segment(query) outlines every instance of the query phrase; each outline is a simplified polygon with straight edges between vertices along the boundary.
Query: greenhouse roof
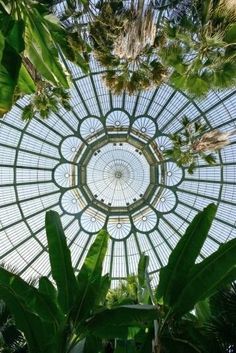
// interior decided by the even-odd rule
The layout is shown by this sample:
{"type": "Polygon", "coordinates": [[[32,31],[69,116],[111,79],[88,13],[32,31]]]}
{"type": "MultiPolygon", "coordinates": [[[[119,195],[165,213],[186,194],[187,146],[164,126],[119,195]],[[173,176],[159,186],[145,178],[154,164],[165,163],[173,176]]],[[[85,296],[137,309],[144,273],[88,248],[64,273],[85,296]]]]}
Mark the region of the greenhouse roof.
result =
{"type": "Polygon", "coordinates": [[[104,264],[104,273],[109,272],[113,280],[117,280],[137,271],[137,265],[141,252],[150,256],[149,272],[156,281],[159,269],[167,263],[168,257],[196,213],[211,202],[218,204],[217,215],[201,253],[201,258],[206,257],[218,248],[221,243],[236,237],[236,138],[232,137],[232,143],[217,154],[217,165],[209,166],[200,161],[193,175],[188,174],[186,167],[179,167],[173,162],[166,162],[161,153],[171,145],[167,135],[181,130],[183,115],[196,122],[200,117],[209,128],[230,131],[236,128],[236,89],[208,93],[207,98],[195,100],[165,84],[158,88],[140,92],[136,95],[112,95],[102,81],[103,68],[93,59],[91,65],[91,74],[85,76],[79,68],[68,62],[64,62],[73,77],[71,96],[72,112],[62,109],[45,120],[36,117],[27,123],[20,120],[21,111],[27,102],[27,98],[21,99],[0,123],[0,240],[0,261],[15,266],[24,277],[36,277],[40,275],[50,275],[50,270],[44,225],[45,211],[53,209],[59,212],[71,252],[74,269],[79,269],[96,234],[104,226],[110,235],[108,252],[104,264]]]}

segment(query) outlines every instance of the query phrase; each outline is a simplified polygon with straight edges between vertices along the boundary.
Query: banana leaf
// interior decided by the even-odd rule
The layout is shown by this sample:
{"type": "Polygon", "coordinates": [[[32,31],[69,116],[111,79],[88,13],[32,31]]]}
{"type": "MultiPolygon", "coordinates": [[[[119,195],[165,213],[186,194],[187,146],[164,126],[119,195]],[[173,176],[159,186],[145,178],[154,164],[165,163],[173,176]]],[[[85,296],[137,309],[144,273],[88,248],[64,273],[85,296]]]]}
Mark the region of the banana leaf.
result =
{"type": "MultiPolygon", "coordinates": [[[[107,250],[108,236],[107,232],[105,230],[101,230],[98,234],[88,253],[84,263],[79,273],[77,278],[78,288],[77,296],[74,307],[71,313],[71,319],[78,324],[89,315],[96,305],[97,305],[101,295],[100,291],[101,287],[101,281],[104,281],[101,276],[102,274],[102,266],[105,255],[107,250]]],[[[104,286],[107,288],[108,283],[104,286]]]]}
{"type": "Polygon", "coordinates": [[[48,211],[46,214],[46,233],[48,242],[49,252],[49,256],[51,265],[52,275],[57,285],[58,295],[58,302],[64,313],[68,313],[74,303],[75,298],[77,291],[77,284],[72,265],[70,252],[67,246],[66,240],[60,219],[58,213],[54,211],[48,211]]]}
{"type": "Polygon", "coordinates": [[[7,288],[12,289],[17,296],[21,299],[28,311],[30,311],[38,315],[42,318],[47,321],[52,321],[55,325],[59,327],[63,319],[62,313],[60,312],[52,298],[45,297],[45,296],[38,292],[36,288],[26,282],[17,275],[10,272],[3,268],[0,268],[0,288],[3,286],[7,288]]]}
{"type": "Polygon", "coordinates": [[[20,21],[12,21],[12,24],[6,35],[6,40],[11,47],[14,48],[17,53],[21,53],[24,51],[25,47],[24,39],[23,36],[25,29],[25,25],[23,20],[18,20],[20,21]]]}
{"type": "Polygon", "coordinates": [[[188,278],[188,272],[193,266],[207,236],[216,212],[216,205],[211,204],[196,215],[177,245],[170,255],[167,266],[166,266],[160,270],[160,281],[157,290],[157,300],[161,300],[163,297],[164,304],[171,306],[175,303],[180,293],[185,285],[188,278]]]}
{"type": "MultiPolygon", "coordinates": [[[[44,329],[43,324],[38,316],[27,310],[22,300],[15,294],[13,290],[5,286],[1,285],[0,288],[0,295],[2,299],[3,299],[14,316],[16,323],[17,327],[23,332],[26,338],[28,345],[30,353],[50,353],[50,350],[45,349],[44,340],[43,341],[44,335],[43,336],[44,329]]],[[[56,353],[56,350],[52,349],[51,353],[56,353]]]]}
{"type": "Polygon", "coordinates": [[[139,261],[138,268],[138,280],[141,287],[145,287],[146,279],[146,273],[149,262],[149,257],[143,254],[142,254],[139,261]]]}
{"type": "Polygon", "coordinates": [[[0,93],[0,116],[10,110],[14,102],[14,97],[17,84],[22,61],[20,54],[24,49],[24,42],[23,38],[24,30],[24,23],[21,21],[12,21],[10,28],[6,33],[6,38],[0,31],[0,93]]]}
{"type": "Polygon", "coordinates": [[[58,50],[55,43],[52,38],[49,31],[45,25],[43,18],[34,7],[31,11],[27,11],[26,26],[26,52],[30,60],[44,78],[50,82],[54,85],[59,85],[64,88],[69,88],[69,83],[68,81],[69,75],[65,68],[60,62],[59,59],[58,50]]]}
{"type": "Polygon", "coordinates": [[[27,94],[32,94],[36,92],[36,86],[34,82],[24,65],[22,64],[20,69],[18,81],[17,86],[22,93],[27,94]]]}
{"type": "Polygon", "coordinates": [[[52,284],[48,278],[43,276],[39,280],[39,293],[44,294],[44,295],[49,297],[54,300],[58,299],[57,298],[57,293],[56,289],[53,284],[52,284]]]}
{"type": "Polygon", "coordinates": [[[127,329],[130,327],[137,327],[146,328],[150,322],[157,318],[158,312],[157,307],[150,305],[123,305],[125,306],[115,307],[111,309],[105,309],[97,312],[94,316],[87,320],[84,327],[86,331],[88,331],[101,338],[106,337],[119,337],[122,335],[127,335],[129,330],[127,329]]]}
{"type": "Polygon", "coordinates": [[[5,41],[5,46],[2,53],[2,59],[0,63],[0,93],[1,91],[0,98],[0,116],[1,116],[10,110],[14,102],[14,98],[15,90],[17,85],[19,73],[21,65],[21,58],[19,54],[5,41]]]}
{"type": "Polygon", "coordinates": [[[150,295],[149,291],[150,287],[150,283],[148,283],[146,282],[150,280],[149,279],[147,274],[147,270],[149,262],[149,257],[146,255],[142,254],[139,261],[138,266],[138,280],[139,286],[138,295],[138,299],[139,303],[146,304],[150,303],[149,302],[150,295]]]}
{"type": "Polygon", "coordinates": [[[236,279],[236,239],[233,239],[228,242],[220,246],[218,250],[200,263],[193,266],[188,275],[188,279],[183,287],[176,297],[176,300],[173,304],[172,309],[175,314],[184,314],[193,308],[196,303],[212,295],[222,286],[236,279]]]}
{"type": "Polygon", "coordinates": [[[199,322],[199,323],[203,324],[205,322],[209,319],[211,314],[210,309],[209,300],[207,297],[206,299],[198,302],[195,306],[195,313],[197,318],[199,322]]]}

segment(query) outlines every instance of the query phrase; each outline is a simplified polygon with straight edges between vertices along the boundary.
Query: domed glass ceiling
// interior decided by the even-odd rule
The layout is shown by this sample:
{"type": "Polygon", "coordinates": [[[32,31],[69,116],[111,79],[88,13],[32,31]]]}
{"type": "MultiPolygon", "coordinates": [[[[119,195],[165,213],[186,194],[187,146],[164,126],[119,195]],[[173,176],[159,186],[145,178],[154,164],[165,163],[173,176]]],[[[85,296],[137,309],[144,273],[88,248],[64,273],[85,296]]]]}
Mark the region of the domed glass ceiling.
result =
{"type": "Polygon", "coordinates": [[[182,118],[185,114],[192,121],[202,118],[210,129],[233,130],[236,125],[236,90],[229,90],[221,92],[212,92],[204,99],[196,101],[166,85],[131,96],[124,94],[117,96],[111,94],[102,82],[102,67],[92,60],[90,75],[84,76],[79,68],[68,62],[64,62],[73,76],[73,86],[71,92],[72,112],[67,112],[62,107],[58,114],[53,113],[48,120],[42,120],[37,117],[27,123],[21,121],[21,109],[27,102],[27,98],[21,99],[0,123],[0,240],[0,261],[15,266],[24,277],[50,275],[50,270],[44,226],[45,211],[51,209],[59,211],[71,252],[74,269],[79,269],[96,234],[101,228],[106,228],[110,234],[109,247],[104,266],[104,272],[109,272],[114,281],[136,272],[140,254],[144,252],[150,257],[149,272],[156,282],[160,267],[166,265],[168,257],[196,213],[211,202],[218,204],[217,215],[201,253],[202,259],[217,249],[219,244],[236,236],[236,189],[235,185],[236,169],[236,139],[232,137],[232,143],[217,154],[217,165],[209,167],[199,160],[199,164],[193,175],[188,174],[186,168],[179,168],[175,163],[164,160],[162,152],[171,145],[167,134],[180,131],[182,118]]]}

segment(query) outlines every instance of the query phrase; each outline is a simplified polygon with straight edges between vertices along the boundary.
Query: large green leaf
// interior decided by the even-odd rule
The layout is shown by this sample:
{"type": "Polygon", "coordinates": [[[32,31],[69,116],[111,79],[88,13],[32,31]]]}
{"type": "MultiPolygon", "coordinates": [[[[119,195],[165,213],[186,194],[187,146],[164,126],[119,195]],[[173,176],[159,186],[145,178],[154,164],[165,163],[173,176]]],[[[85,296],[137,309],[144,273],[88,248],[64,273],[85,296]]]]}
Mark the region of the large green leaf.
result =
{"type": "Polygon", "coordinates": [[[101,296],[100,289],[101,291],[101,281],[105,280],[101,278],[103,261],[107,250],[108,236],[107,232],[105,230],[101,230],[98,234],[94,242],[90,248],[84,263],[79,273],[77,278],[78,286],[78,291],[74,309],[73,309],[71,314],[71,318],[78,323],[83,319],[84,319],[90,314],[94,307],[98,302],[101,296]]]}
{"type": "Polygon", "coordinates": [[[128,334],[128,328],[133,326],[134,327],[147,327],[148,323],[152,321],[157,318],[158,312],[157,307],[150,305],[127,305],[125,306],[115,307],[111,309],[105,309],[101,311],[96,313],[92,318],[87,320],[84,328],[88,331],[100,337],[115,337],[111,334],[114,334],[117,330],[117,337],[119,337],[120,329],[125,331],[125,329],[128,334]]]}
{"type": "Polygon", "coordinates": [[[230,281],[233,279],[231,274],[235,275],[234,280],[236,279],[236,275],[235,271],[236,265],[236,239],[233,239],[228,242],[220,246],[218,250],[200,263],[194,266],[189,273],[188,279],[178,295],[172,309],[174,313],[182,314],[187,312],[192,309],[196,302],[203,300],[208,296],[213,295],[223,284],[225,285],[226,279],[230,281]]]}
{"type": "Polygon", "coordinates": [[[149,257],[146,255],[142,254],[139,261],[138,266],[138,280],[141,287],[145,287],[146,277],[146,273],[149,262],[149,257]]]}
{"type": "Polygon", "coordinates": [[[25,47],[23,35],[24,35],[25,25],[23,20],[18,20],[20,21],[13,21],[12,25],[6,36],[6,39],[10,46],[15,49],[17,53],[20,53],[24,51],[25,47]]]}
{"type": "Polygon", "coordinates": [[[51,282],[48,278],[43,276],[39,280],[39,293],[43,294],[49,297],[53,300],[56,300],[57,298],[57,291],[53,284],[51,282]]]}
{"type": "Polygon", "coordinates": [[[17,327],[23,332],[26,338],[28,345],[30,353],[45,353],[44,348],[42,343],[43,341],[42,325],[40,319],[34,314],[27,310],[25,306],[23,301],[15,295],[14,291],[8,287],[0,285],[0,297],[3,299],[14,316],[16,323],[17,327]]]}
{"type": "Polygon", "coordinates": [[[172,306],[176,301],[180,292],[185,285],[188,277],[188,273],[194,264],[199,254],[203,244],[207,236],[216,212],[216,205],[211,204],[196,215],[177,245],[170,255],[167,266],[161,269],[160,274],[160,281],[157,290],[157,300],[163,299],[165,304],[172,306]]]}
{"type": "Polygon", "coordinates": [[[48,211],[46,214],[46,231],[48,243],[50,261],[51,265],[52,275],[57,285],[58,293],[58,302],[64,312],[68,313],[74,303],[75,298],[77,291],[77,284],[72,265],[71,259],[70,252],[67,245],[66,240],[60,219],[58,213],[54,211],[48,211]]]}
{"type": "Polygon", "coordinates": [[[3,268],[0,268],[0,286],[4,286],[14,290],[14,293],[25,303],[25,307],[27,307],[29,311],[38,315],[44,320],[53,322],[55,325],[60,326],[63,319],[63,317],[56,305],[54,301],[50,298],[45,296],[38,292],[36,288],[26,282],[17,275],[10,272],[3,268]]]}
{"type": "Polygon", "coordinates": [[[109,274],[107,274],[101,277],[99,290],[96,296],[96,305],[100,305],[104,304],[105,300],[106,300],[106,296],[111,284],[111,280],[109,274]]]}
{"type": "Polygon", "coordinates": [[[20,69],[18,81],[18,83],[17,85],[20,91],[21,92],[27,94],[32,94],[36,92],[36,86],[33,80],[30,75],[26,69],[24,65],[22,65],[20,69]]]}
{"type": "Polygon", "coordinates": [[[0,116],[10,110],[14,101],[14,96],[15,90],[17,83],[20,69],[21,65],[21,58],[19,54],[5,41],[5,46],[2,53],[2,59],[0,63],[0,116]]]}
{"type": "Polygon", "coordinates": [[[206,299],[198,302],[195,306],[195,313],[197,318],[199,322],[200,323],[202,324],[208,320],[211,314],[210,309],[209,300],[207,297],[206,299]]]}
{"type": "Polygon", "coordinates": [[[148,266],[149,262],[149,257],[146,255],[142,254],[139,261],[138,266],[138,282],[139,286],[138,295],[138,299],[139,303],[146,304],[148,304],[150,299],[150,295],[149,291],[150,287],[149,279],[147,271],[148,266]]]}
{"type": "Polygon", "coordinates": [[[27,11],[26,34],[26,51],[28,55],[30,60],[33,64],[46,80],[50,81],[54,85],[59,85],[65,88],[69,88],[68,80],[69,74],[59,61],[58,50],[51,36],[49,31],[45,25],[43,18],[34,7],[31,11],[27,11]]]}
{"type": "Polygon", "coordinates": [[[6,39],[0,31],[0,115],[2,115],[11,109],[12,105],[14,102],[14,96],[22,61],[20,54],[23,51],[24,47],[23,35],[24,31],[24,25],[22,21],[13,21],[9,31],[6,34],[6,39]]]}

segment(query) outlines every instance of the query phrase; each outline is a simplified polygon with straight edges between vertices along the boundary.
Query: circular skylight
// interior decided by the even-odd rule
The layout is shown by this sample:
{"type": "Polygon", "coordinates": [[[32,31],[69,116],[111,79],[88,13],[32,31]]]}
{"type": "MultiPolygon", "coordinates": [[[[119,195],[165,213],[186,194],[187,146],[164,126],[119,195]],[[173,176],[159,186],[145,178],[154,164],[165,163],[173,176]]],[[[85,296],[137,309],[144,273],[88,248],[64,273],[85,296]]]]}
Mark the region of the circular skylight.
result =
{"type": "Polygon", "coordinates": [[[218,211],[207,240],[201,252],[201,259],[216,250],[220,244],[236,236],[236,190],[235,186],[236,168],[236,157],[235,136],[232,143],[217,154],[216,166],[209,166],[200,161],[193,175],[188,174],[187,169],[178,167],[174,162],[163,157],[163,152],[171,146],[168,135],[181,130],[181,122],[184,114],[192,121],[203,119],[209,128],[227,131],[235,129],[236,108],[235,103],[236,91],[212,92],[206,98],[196,101],[166,85],[131,96],[125,94],[113,96],[102,83],[102,68],[92,60],[92,74],[84,77],[80,69],[69,63],[65,63],[73,76],[73,86],[71,90],[72,112],[66,112],[62,107],[58,114],[53,113],[46,121],[36,117],[27,123],[21,121],[21,109],[27,102],[27,97],[19,101],[0,123],[0,240],[0,261],[13,264],[24,277],[50,275],[47,247],[44,225],[45,211],[52,209],[59,212],[71,252],[74,269],[78,271],[97,232],[102,228],[106,228],[110,235],[108,252],[104,264],[104,272],[109,272],[114,281],[136,272],[140,254],[144,253],[150,256],[149,272],[156,282],[160,267],[167,263],[168,257],[196,213],[211,202],[218,204],[218,211]]]}
{"type": "Polygon", "coordinates": [[[146,191],[150,183],[150,167],[146,159],[140,151],[129,143],[118,142],[116,143],[109,143],[98,149],[91,158],[88,163],[86,173],[86,183],[91,192],[94,197],[109,206],[121,208],[131,204],[142,197],[146,191]]]}

